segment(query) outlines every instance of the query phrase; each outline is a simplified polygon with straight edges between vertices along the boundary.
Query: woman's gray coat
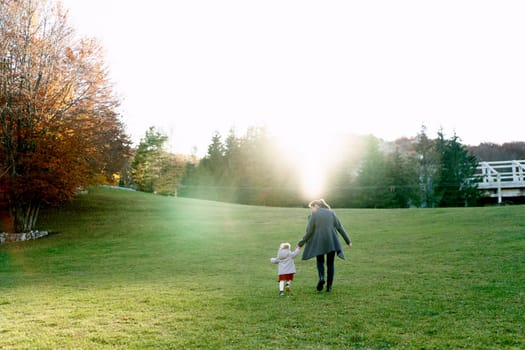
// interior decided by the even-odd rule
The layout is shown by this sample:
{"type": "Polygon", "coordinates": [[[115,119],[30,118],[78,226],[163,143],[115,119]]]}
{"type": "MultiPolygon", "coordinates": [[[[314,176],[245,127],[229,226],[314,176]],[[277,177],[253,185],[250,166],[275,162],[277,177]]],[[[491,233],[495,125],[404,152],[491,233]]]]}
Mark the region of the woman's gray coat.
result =
{"type": "Polygon", "coordinates": [[[340,258],[344,260],[344,256],[342,248],[337,232],[339,232],[348,245],[351,241],[349,237],[335,213],[335,212],[329,209],[319,208],[310,216],[304,237],[299,241],[298,245],[301,247],[306,244],[303,254],[302,259],[306,260],[316,256],[326,254],[335,251],[340,258]]]}

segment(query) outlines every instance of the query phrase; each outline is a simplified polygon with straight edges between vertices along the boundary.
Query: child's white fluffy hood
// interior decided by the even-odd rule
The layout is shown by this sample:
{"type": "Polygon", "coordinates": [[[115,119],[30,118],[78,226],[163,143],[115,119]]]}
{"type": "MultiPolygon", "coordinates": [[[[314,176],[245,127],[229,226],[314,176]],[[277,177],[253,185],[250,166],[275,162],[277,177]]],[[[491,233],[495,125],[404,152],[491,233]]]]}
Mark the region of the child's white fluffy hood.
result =
{"type": "Polygon", "coordinates": [[[279,249],[278,253],[278,257],[280,260],[288,258],[293,253],[288,249],[279,249]]]}

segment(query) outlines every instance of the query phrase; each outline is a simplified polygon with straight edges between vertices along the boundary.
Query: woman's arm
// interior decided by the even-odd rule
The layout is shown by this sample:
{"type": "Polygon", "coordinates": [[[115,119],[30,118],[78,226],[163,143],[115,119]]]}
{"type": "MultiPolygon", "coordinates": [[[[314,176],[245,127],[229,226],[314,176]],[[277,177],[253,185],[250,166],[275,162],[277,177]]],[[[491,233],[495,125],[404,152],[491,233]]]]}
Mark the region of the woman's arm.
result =
{"type": "Polygon", "coordinates": [[[344,240],[345,240],[346,244],[350,246],[352,242],[349,236],[345,230],[343,226],[338,218],[335,213],[334,211],[333,213],[334,217],[335,225],[336,230],[340,233],[344,240]]]}
{"type": "Polygon", "coordinates": [[[299,241],[298,246],[300,247],[304,246],[304,244],[308,242],[312,236],[315,231],[315,213],[310,216],[306,229],[306,232],[302,239],[299,241]]]}

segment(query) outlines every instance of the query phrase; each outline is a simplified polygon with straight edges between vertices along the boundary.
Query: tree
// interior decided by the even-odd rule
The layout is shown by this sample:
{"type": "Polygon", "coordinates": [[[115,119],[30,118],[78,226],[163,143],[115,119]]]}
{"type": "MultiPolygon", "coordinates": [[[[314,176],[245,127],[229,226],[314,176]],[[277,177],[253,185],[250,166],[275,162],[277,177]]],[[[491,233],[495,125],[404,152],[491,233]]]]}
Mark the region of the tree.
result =
{"type": "Polygon", "coordinates": [[[66,15],[60,5],[49,4],[44,1],[13,0],[0,2],[0,181],[4,210],[11,218],[4,229],[10,231],[27,231],[34,228],[42,204],[57,204],[69,199],[82,187],[88,185],[93,178],[111,168],[109,161],[125,158],[125,154],[118,155],[118,151],[111,158],[107,156],[108,149],[125,152],[129,145],[116,111],[119,101],[114,97],[104,64],[101,47],[93,40],[77,38],[73,30],[68,24],[66,15]],[[112,141],[107,139],[106,135],[113,135],[112,141]]]}
{"type": "Polygon", "coordinates": [[[224,144],[220,134],[215,133],[208,148],[208,153],[196,167],[194,163],[187,163],[180,196],[200,198],[248,204],[273,205],[290,205],[299,203],[298,196],[299,190],[294,171],[289,164],[284,161],[264,128],[253,127],[247,130],[246,134],[241,137],[236,136],[234,130],[230,130],[224,144]]]}
{"type": "Polygon", "coordinates": [[[391,182],[388,176],[388,163],[385,154],[379,149],[379,140],[372,136],[370,136],[367,141],[364,157],[358,174],[357,181],[358,186],[356,195],[357,199],[356,206],[363,207],[380,208],[391,207],[394,200],[394,193],[392,189],[391,182]]]}
{"type": "Polygon", "coordinates": [[[231,186],[237,183],[239,177],[242,172],[241,155],[241,141],[239,137],[235,134],[235,130],[231,128],[227,137],[225,141],[224,148],[224,165],[225,169],[224,184],[228,186],[231,186]]]}
{"type": "Polygon", "coordinates": [[[438,205],[439,201],[435,196],[435,183],[439,181],[439,176],[440,160],[439,156],[436,152],[435,141],[429,138],[426,134],[426,127],[423,125],[420,132],[416,138],[415,148],[418,165],[418,177],[420,198],[419,202],[421,207],[428,207],[432,208],[438,205]]]}
{"type": "Polygon", "coordinates": [[[203,159],[202,166],[206,169],[210,176],[214,179],[213,184],[216,185],[220,184],[224,173],[225,167],[225,148],[223,143],[221,139],[221,135],[217,132],[215,132],[212,137],[212,143],[208,147],[208,152],[205,158],[203,159]]]}
{"type": "Polygon", "coordinates": [[[146,131],[145,136],[140,142],[131,165],[131,177],[136,189],[140,191],[165,195],[177,195],[178,190],[183,178],[185,170],[186,157],[176,155],[169,152],[165,149],[168,138],[166,134],[152,126],[146,131]]]}
{"type": "Polygon", "coordinates": [[[387,157],[387,175],[389,189],[392,194],[391,199],[387,206],[391,207],[406,208],[419,203],[419,199],[417,195],[418,179],[417,168],[413,159],[403,154],[397,149],[387,157]]]}
{"type": "Polygon", "coordinates": [[[358,136],[354,135],[346,139],[344,143],[338,151],[337,161],[334,165],[332,170],[327,175],[327,185],[326,196],[334,207],[354,207],[359,206],[360,198],[358,198],[361,191],[357,182],[358,176],[366,154],[366,150],[369,144],[370,136],[358,136]]]}
{"type": "Polygon", "coordinates": [[[96,136],[98,139],[97,143],[101,146],[98,149],[98,159],[96,164],[92,164],[93,172],[95,173],[99,172],[104,182],[116,185],[120,183],[127,184],[128,180],[125,178],[129,169],[129,164],[131,157],[131,142],[128,136],[121,131],[125,129],[123,124],[116,119],[114,127],[100,128],[96,136]]]}
{"type": "Polygon", "coordinates": [[[521,160],[525,159],[525,142],[510,142],[501,144],[489,143],[482,143],[477,146],[472,146],[468,147],[470,152],[480,161],[498,161],[521,160]]]}
{"type": "Polygon", "coordinates": [[[161,156],[160,163],[159,175],[154,185],[154,192],[163,195],[177,195],[179,186],[180,186],[185,169],[186,162],[184,157],[167,152],[163,152],[161,156]]]}
{"type": "Polygon", "coordinates": [[[151,193],[155,191],[155,183],[159,178],[161,174],[162,164],[163,163],[162,158],[165,151],[164,148],[168,138],[166,135],[152,126],[146,131],[144,139],[142,138],[136,151],[131,167],[131,172],[132,180],[136,186],[137,190],[151,193]]]}
{"type": "Polygon", "coordinates": [[[479,197],[476,182],[472,180],[474,176],[478,162],[475,156],[471,155],[466,146],[462,145],[458,136],[455,133],[449,140],[445,139],[443,134],[440,130],[436,143],[437,151],[441,158],[441,165],[439,171],[439,179],[435,189],[440,206],[467,206],[475,203],[479,197]]]}

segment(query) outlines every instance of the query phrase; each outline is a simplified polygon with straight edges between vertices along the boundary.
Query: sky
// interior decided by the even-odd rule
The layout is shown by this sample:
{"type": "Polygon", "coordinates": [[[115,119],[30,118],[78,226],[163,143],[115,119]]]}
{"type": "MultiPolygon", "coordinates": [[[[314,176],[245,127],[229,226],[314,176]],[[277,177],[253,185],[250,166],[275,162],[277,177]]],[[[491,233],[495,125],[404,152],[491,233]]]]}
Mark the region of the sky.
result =
{"type": "Polygon", "coordinates": [[[420,1],[303,1],[191,0],[184,1],[62,0],[79,35],[98,38],[105,50],[108,67],[117,93],[122,99],[121,114],[133,141],[138,142],[149,126],[156,126],[169,135],[173,152],[189,154],[195,146],[198,154],[204,154],[215,130],[225,135],[233,126],[240,135],[250,126],[266,126],[270,132],[288,143],[289,147],[302,147],[353,134],[372,134],[386,140],[415,136],[424,124],[432,137],[441,127],[448,137],[455,132],[465,143],[525,141],[525,1],[420,1]]]}

